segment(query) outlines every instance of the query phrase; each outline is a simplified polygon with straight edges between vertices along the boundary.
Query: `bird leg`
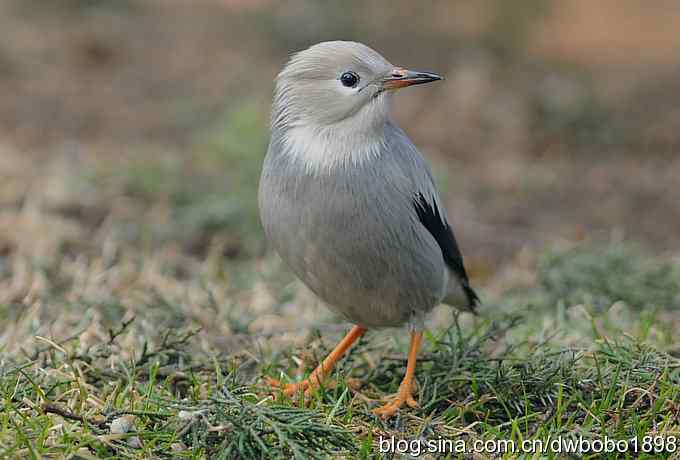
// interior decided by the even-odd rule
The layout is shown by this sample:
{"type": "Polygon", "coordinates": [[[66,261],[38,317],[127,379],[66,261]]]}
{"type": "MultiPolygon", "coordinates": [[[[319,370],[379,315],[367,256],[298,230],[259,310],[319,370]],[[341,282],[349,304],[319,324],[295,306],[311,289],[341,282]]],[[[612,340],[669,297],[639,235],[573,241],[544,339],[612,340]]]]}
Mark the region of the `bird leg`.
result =
{"type": "Polygon", "coordinates": [[[401,383],[397,394],[393,397],[391,401],[384,405],[373,410],[374,414],[384,419],[388,419],[398,412],[404,403],[413,408],[418,407],[418,402],[412,397],[416,387],[416,382],[414,377],[418,351],[423,335],[422,331],[411,332],[411,339],[406,371],[405,375],[401,383]]]}
{"type": "Polygon", "coordinates": [[[271,378],[267,378],[267,381],[270,386],[281,389],[286,396],[291,397],[304,390],[304,397],[309,397],[313,391],[321,385],[323,380],[330,372],[336,363],[340,359],[356,340],[362,336],[367,330],[360,326],[354,326],[333,350],[314,370],[308,378],[296,383],[284,384],[278,380],[271,378]]]}

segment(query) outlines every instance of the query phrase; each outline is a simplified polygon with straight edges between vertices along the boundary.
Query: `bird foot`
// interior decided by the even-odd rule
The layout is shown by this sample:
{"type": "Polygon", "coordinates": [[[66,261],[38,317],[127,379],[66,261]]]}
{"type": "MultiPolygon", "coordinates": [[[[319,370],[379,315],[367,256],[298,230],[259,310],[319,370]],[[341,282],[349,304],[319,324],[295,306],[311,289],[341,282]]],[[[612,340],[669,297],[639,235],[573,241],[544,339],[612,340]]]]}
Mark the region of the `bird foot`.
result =
{"type": "Polygon", "coordinates": [[[392,396],[390,401],[384,405],[373,410],[374,415],[378,416],[385,420],[397,414],[404,404],[405,404],[412,408],[416,408],[419,406],[416,400],[414,399],[413,394],[416,388],[415,380],[413,383],[409,385],[404,382],[400,385],[398,393],[396,395],[392,396]]]}
{"type": "Polygon", "coordinates": [[[294,398],[302,393],[305,399],[309,399],[315,390],[322,385],[326,389],[332,389],[337,385],[336,381],[331,379],[326,381],[319,382],[318,378],[310,376],[310,378],[294,383],[284,383],[279,380],[269,377],[266,378],[266,382],[273,390],[276,389],[280,390],[284,395],[290,398],[294,398]]]}

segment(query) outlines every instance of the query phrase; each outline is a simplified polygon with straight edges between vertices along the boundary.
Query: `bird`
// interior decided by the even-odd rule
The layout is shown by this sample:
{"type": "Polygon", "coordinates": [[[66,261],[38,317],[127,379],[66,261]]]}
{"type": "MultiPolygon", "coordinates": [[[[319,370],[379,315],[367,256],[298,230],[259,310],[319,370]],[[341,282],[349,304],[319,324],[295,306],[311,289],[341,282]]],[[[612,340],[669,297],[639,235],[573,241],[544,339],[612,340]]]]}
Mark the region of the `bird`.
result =
{"type": "Polygon", "coordinates": [[[410,342],[405,373],[397,393],[372,412],[386,420],[407,406],[417,409],[415,369],[427,314],[438,304],[446,303],[462,311],[475,312],[480,299],[470,284],[460,250],[429,166],[412,141],[390,116],[393,95],[399,89],[442,80],[440,75],[395,66],[369,46],[353,41],[328,41],[315,44],[292,55],[276,78],[272,107],[270,140],[262,168],[258,194],[260,216],[266,239],[296,276],[334,312],[353,325],[345,337],[305,380],[286,384],[270,377],[267,382],[288,396],[309,395],[321,385],[339,359],[368,329],[408,326],[410,342]]]}

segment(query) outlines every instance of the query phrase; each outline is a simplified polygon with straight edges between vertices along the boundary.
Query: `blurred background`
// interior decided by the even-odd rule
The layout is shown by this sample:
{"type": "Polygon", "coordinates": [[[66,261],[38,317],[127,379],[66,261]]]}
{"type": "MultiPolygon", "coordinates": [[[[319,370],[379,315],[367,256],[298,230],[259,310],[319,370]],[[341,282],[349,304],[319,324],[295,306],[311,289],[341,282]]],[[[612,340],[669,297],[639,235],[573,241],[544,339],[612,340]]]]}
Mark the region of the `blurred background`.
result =
{"type": "Polygon", "coordinates": [[[474,281],[490,294],[509,268],[531,265],[532,254],[546,247],[597,238],[634,240],[656,255],[676,257],[680,231],[680,3],[673,0],[559,0],[411,2],[402,0],[337,2],[246,0],[1,0],[0,5],[0,293],[0,325],[0,341],[5,350],[24,348],[35,334],[66,337],[75,330],[102,337],[107,325],[133,312],[144,318],[139,327],[152,331],[160,325],[196,324],[207,330],[212,346],[227,347],[226,337],[291,328],[305,298],[283,266],[267,253],[257,216],[256,187],[268,137],[268,119],[274,79],[290,53],[326,39],[363,41],[398,65],[441,73],[447,80],[399,93],[393,114],[432,163],[474,281]]]}

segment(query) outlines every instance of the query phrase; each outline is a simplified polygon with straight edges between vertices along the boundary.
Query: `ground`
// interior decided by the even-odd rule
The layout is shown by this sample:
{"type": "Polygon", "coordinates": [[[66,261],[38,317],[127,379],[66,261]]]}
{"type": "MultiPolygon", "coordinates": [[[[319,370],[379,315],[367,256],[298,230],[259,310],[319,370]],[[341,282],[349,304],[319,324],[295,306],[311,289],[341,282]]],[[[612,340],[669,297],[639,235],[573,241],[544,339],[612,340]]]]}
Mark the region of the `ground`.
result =
{"type": "MultiPolygon", "coordinates": [[[[628,439],[628,453],[590,454],[594,457],[675,457],[673,438],[679,435],[680,385],[680,269],[677,250],[680,231],[678,105],[678,6],[670,1],[654,8],[632,1],[494,2],[449,2],[422,8],[410,2],[351,2],[340,10],[314,2],[286,3],[198,0],[191,5],[175,0],[63,0],[49,4],[28,0],[8,0],[0,4],[0,294],[0,458],[376,458],[389,440],[409,440],[412,454],[428,440],[489,441],[628,439]],[[408,337],[402,330],[369,331],[334,372],[338,385],[320,389],[306,405],[267,391],[264,376],[293,381],[308,374],[350,326],[335,319],[266,247],[258,222],[255,189],[266,142],[272,80],[289,52],[316,41],[341,37],[368,42],[399,64],[446,74],[445,82],[401,94],[394,114],[434,166],[475,287],[483,301],[478,317],[439,307],[430,319],[417,370],[419,407],[385,422],[370,412],[398,387],[405,365],[408,337]]],[[[492,454],[452,453],[450,458],[494,458],[492,454]]],[[[506,452],[503,458],[542,458],[541,454],[506,452]]]]}

